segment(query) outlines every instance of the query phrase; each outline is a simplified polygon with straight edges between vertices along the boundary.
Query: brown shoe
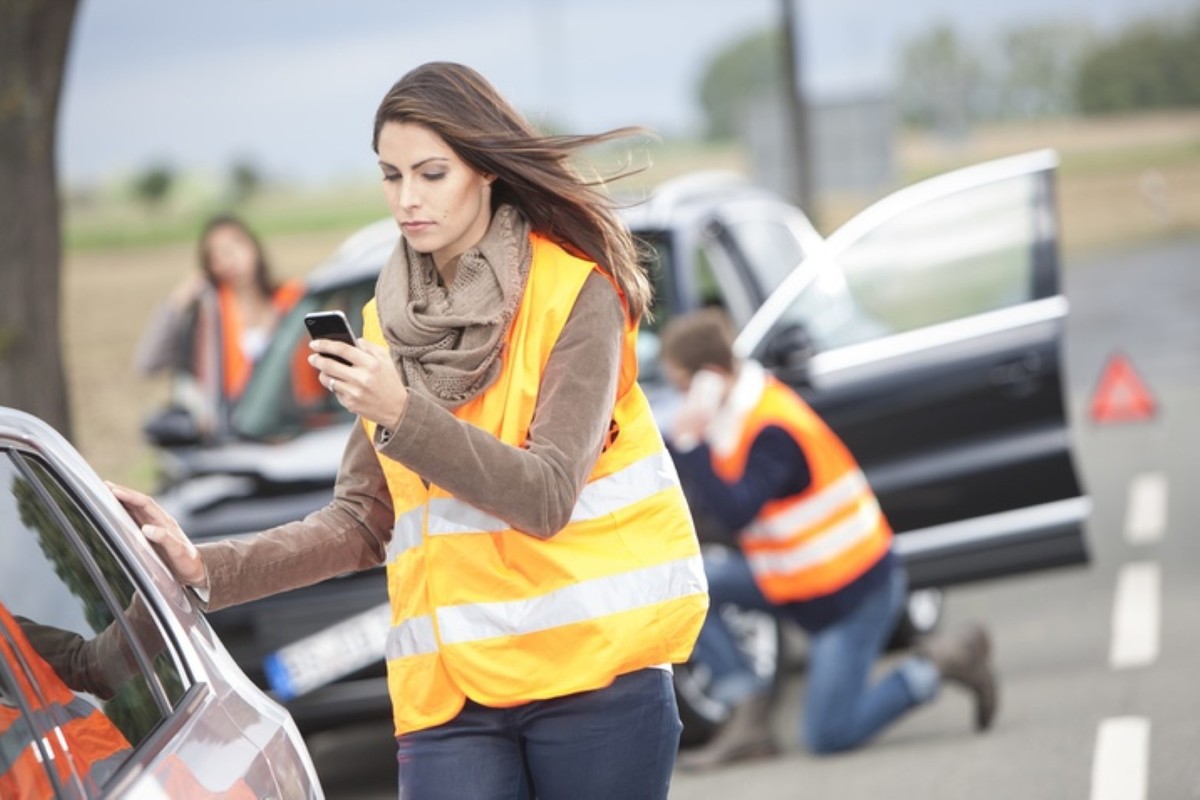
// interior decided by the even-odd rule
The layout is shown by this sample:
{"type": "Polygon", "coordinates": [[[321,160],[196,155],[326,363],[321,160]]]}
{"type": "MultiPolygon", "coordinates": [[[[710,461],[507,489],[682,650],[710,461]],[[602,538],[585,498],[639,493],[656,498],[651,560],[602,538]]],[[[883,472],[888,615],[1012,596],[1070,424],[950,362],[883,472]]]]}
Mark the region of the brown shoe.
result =
{"type": "Polygon", "coordinates": [[[944,679],[959,684],[975,696],[975,729],[981,731],[988,729],[993,722],[998,702],[998,687],[990,662],[990,639],[985,629],[976,623],[960,632],[932,637],[918,647],[918,653],[933,663],[944,679]]]}
{"type": "Polygon", "coordinates": [[[704,746],[681,753],[676,763],[683,770],[697,770],[708,769],[736,761],[776,755],[779,749],[771,734],[769,717],[771,698],[767,692],[755,695],[734,707],[729,717],[711,740],[704,746]]]}

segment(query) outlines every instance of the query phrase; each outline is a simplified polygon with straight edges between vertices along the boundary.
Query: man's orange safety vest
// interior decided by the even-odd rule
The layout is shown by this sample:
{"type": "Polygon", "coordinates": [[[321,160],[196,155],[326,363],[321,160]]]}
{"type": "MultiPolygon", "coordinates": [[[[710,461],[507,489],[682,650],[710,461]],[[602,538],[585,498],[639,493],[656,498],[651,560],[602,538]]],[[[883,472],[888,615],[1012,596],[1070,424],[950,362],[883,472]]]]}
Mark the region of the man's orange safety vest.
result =
{"type": "Polygon", "coordinates": [[[16,621],[0,603],[0,657],[8,666],[40,729],[55,731],[55,736],[45,736],[39,741],[19,707],[0,703],[0,739],[4,744],[4,758],[0,759],[0,798],[51,798],[56,795],[46,771],[52,769],[63,785],[72,785],[75,775],[80,779],[89,795],[98,794],[103,783],[116,771],[129,755],[131,748],[124,736],[101,710],[75,695],[31,645],[16,621]]]}
{"type": "MultiPolygon", "coordinates": [[[[762,391],[757,403],[742,420],[735,447],[725,452],[711,447],[714,472],[726,482],[737,482],[744,474],[751,446],[763,428],[772,425],[782,428],[796,440],[807,459],[812,483],[800,494],[767,502],[753,521],[740,532],[739,541],[763,596],[775,603],[807,600],[831,594],[848,585],[878,562],[890,547],[892,532],[861,469],[842,441],[819,417],[799,395],[773,377],[762,372],[762,391]]],[[[746,368],[761,370],[757,364],[747,364],[746,368]]]]}
{"type": "MultiPolygon", "coordinates": [[[[621,372],[613,416],[615,434],[593,468],[568,525],[547,541],[519,532],[500,519],[461,501],[380,453],[396,518],[386,562],[392,618],[386,649],[389,686],[397,735],[437,725],[456,717],[468,697],[484,706],[503,707],[601,688],[622,674],[650,666],[682,662],[689,656],[708,607],[707,586],[695,531],[674,470],[637,379],[636,326],[629,322],[623,336],[621,372]]],[[[452,413],[517,448],[525,445],[546,363],[583,285],[596,266],[571,255],[548,239],[533,235],[531,267],[521,303],[508,331],[500,374],[486,390],[452,413]]],[[[374,300],[364,310],[364,338],[385,345],[374,300]]],[[[375,426],[364,420],[368,436],[374,436],[375,426]]]]}

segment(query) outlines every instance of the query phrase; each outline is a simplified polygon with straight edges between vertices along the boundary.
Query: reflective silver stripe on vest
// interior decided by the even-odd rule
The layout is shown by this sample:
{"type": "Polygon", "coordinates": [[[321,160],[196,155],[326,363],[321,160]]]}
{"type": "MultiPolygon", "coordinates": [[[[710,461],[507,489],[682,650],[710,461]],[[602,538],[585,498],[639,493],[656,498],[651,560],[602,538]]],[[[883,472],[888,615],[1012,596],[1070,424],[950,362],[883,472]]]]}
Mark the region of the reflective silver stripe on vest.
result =
{"type": "Polygon", "coordinates": [[[389,629],[385,649],[385,655],[388,660],[432,653],[439,650],[430,615],[422,615],[408,619],[389,629]]]}
{"type": "MultiPolygon", "coordinates": [[[[706,592],[707,588],[701,556],[697,555],[651,567],[578,583],[539,597],[516,601],[460,605],[443,608],[437,612],[442,641],[449,644],[536,632],[706,592]]],[[[386,647],[386,658],[392,659],[416,656],[436,652],[438,646],[429,615],[409,618],[389,631],[386,647]]]]}
{"type": "Polygon", "coordinates": [[[769,518],[755,521],[744,530],[744,535],[749,538],[772,540],[786,540],[800,532],[808,530],[855,501],[868,487],[864,474],[859,470],[855,469],[794,507],[769,518]]]}
{"type": "Polygon", "coordinates": [[[748,554],[747,558],[754,572],[760,575],[776,574],[786,575],[830,561],[838,555],[872,536],[882,523],[882,513],[875,498],[866,498],[861,502],[857,511],[853,516],[823,532],[814,539],[807,540],[794,549],[781,552],[759,552],[748,554]]]}
{"type": "MultiPolygon", "coordinates": [[[[594,520],[616,512],[667,489],[678,486],[678,478],[668,452],[660,451],[644,458],[617,472],[590,482],[583,488],[572,512],[570,523],[594,520]]],[[[435,498],[429,503],[428,535],[476,533],[491,533],[509,530],[512,526],[498,518],[455,498],[435,498]]]]}
{"type": "Polygon", "coordinates": [[[428,531],[430,535],[502,532],[512,527],[496,516],[489,514],[455,498],[434,498],[429,503],[428,531]]]}
{"type": "Polygon", "coordinates": [[[705,592],[706,586],[701,557],[697,555],[653,566],[580,582],[537,597],[514,601],[458,605],[442,608],[437,611],[441,641],[445,644],[459,644],[503,636],[529,634],[632,610],[705,592]]]}
{"type": "Polygon", "coordinates": [[[597,519],[678,485],[679,481],[672,461],[667,451],[660,451],[637,461],[625,468],[586,485],[577,501],[571,517],[572,523],[597,519]]]}
{"type": "Polygon", "coordinates": [[[103,759],[89,763],[87,778],[98,786],[103,786],[120,768],[126,762],[132,751],[128,748],[119,751],[103,759]]]}
{"type": "MultiPolygon", "coordinates": [[[[81,698],[77,697],[65,706],[57,703],[41,708],[32,709],[28,716],[23,715],[6,729],[0,732],[0,775],[4,774],[3,767],[14,763],[27,748],[33,748],[38,761],[42,762],[42,755],[35,745],[30,724],[34,725],[40,731],[50,731],[54,733],[63,752],[71,752],[70,744],[62,731],[62,726],[88,719],[94,714],[104,714],[96,707],[81,698]],[[70,722],[63,723],[64,715],[70,722]]],[[[131,748],[125,745],[106,757],[86,764],[87,772],[83,777],[99,787],[121,768],[131,753],[131,748]]],[[[115,725],[112,729],[113,736],[116,731],[115,725]]]]}
{"type": "Polygon", "coordinates": [[[13,764],[27,747],[33,744],[33,737],[28,724],[22,716],[16,720],[14,724],[10,724],[8,728],[0,732],[0,775],[4,774],[3,767],[13,764]]]}
{"type": "Polygon", "coordinates": [[[392,531],[392,536],[387,548],[387,563],[393,562],[397,556],[408,550],[420,545],[422,541],[422,524],[424,513],[424,506],[419,506],[402,514],[397,518],[392,531]]]}

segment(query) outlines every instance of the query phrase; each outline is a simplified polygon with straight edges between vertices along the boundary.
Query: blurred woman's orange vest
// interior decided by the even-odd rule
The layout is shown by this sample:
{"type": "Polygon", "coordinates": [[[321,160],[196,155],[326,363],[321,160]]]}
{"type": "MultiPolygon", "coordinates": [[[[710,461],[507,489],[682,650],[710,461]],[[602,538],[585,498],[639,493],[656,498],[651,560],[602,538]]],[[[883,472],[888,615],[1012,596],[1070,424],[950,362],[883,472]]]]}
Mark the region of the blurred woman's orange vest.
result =
{"type": "Polygon", "coordinates": [[[49,759],[44,760],[38,741],[19,707],[0,703],[0,733],[5,745],[4,759],[0,761],[0,798],[52,798],[56,795],[47,773],[51,768],[64,786],[73,784],[73,775],[78,776],[90,794],[98,795],[105,780],[117,770],[130,753],[130,745],[121,732],[102,711],[76,695],[29,643],[18,623],[0,603],[0,654],[17,682],[16,690],[25,698],[30,713],[54,724],[57,736],[41,738],[40,743],[48,752],[49,759]]]}
{"type": "MultiPolygon", "coordinates": [[[[220,285],[216,292],[216,304],[200,303],[194,342],[194,368],[199,384],[205,388],[206,395],[220,396],[230,401],[240,396],[253,370],[253,363],[247,358],[242,346],[243,326],[234,291],[229,287],[220,285]]],[[[272,295],[271,304],[281,317],[304,295],[305,287],[301,280],[289,280],[280,285],[272,295]]]]}

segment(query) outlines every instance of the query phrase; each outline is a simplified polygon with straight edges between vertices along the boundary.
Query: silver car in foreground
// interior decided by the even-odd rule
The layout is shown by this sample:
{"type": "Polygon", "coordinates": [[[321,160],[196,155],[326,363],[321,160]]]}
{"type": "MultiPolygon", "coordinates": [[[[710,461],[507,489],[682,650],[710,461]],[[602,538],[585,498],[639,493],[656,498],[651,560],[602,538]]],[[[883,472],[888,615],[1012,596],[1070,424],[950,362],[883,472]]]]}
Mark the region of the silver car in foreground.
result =
{"type": "Polygon", "coordinates": [[[44,423],[24,412],[0,408],[0,796],[45,798],[319,798],[324,797],[304,743],[288,713],[257,688],[233,661],[189,596],[171,576],[106,486],[69,443],[44,423]]]}

